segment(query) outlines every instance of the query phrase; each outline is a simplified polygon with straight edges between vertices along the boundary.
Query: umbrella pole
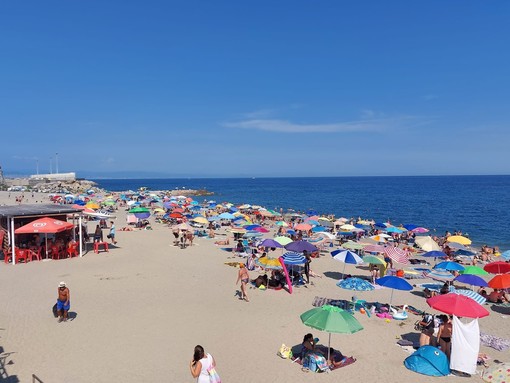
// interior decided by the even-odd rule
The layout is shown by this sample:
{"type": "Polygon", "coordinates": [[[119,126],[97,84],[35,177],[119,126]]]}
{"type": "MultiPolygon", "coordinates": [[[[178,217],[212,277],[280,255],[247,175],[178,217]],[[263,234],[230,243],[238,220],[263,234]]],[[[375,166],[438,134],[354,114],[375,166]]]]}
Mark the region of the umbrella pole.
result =
{"type": "Polygon", "coordinates": [[[48,255],[47,240],[47,235],[45,232],[45,245],[46,259],[48,259],[48,255]]]}
{"type": "Polygon", "coordinates": [[[330,347],[331,337],[331,333],[328,333],[329,337],[328,335],[328,342],[327,359],[327,363],[329,366],[330,354],[330,347]]]}
{"type": "Polygon", "coordinates": [[[391,308],[393,296],[394,289],[391,289],[390,302],[389,307],[391,312],[391,308]]]}
{"type": "Polygon", "coordinates": [[[345,277],[345,273],[346,263],[344,263],[344,267],[342,273],[342,279],[346,278],[345,277]]]}

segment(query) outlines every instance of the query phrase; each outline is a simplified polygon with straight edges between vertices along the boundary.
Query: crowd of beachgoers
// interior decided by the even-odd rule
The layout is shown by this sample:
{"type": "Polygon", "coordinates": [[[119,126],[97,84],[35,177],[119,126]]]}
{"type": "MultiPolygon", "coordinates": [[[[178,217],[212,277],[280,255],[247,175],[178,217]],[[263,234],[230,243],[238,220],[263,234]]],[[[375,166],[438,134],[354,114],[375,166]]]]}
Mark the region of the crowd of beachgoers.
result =
{"type": "MultiPolygon", "coordinates": [[[[416,223],[395,224],[360,217],[350,218],[321,214],[315,211],[277,211],[255,205],[218,202],[210,200],[198,201],[189,196],[145,190],[98,194],[93,192],[76,195],[8,195],[7,204],[48,203],[69,205],[85,218],[81,231],[86,259],[96,243],[109,243],[113,253],[127,251],[122,244],[129,240],[127,232],[155,231],[165,233],[172,252],[186,253],[202,246],[225,255],[224,264],[226,269],[236,268],[237,298],[252,305],[252,296],[259,291],[271,290],[300,295],[304,289],[321,291],[326,283],[324,276],[331,275],[331,260],[338,265],[337,284],[346,294],[340,300],[315,296],[312,305],[318,308],[332,308],[331,313],[348,313],[350,317],[359,319],[367,327],[367,320],[400,321],[412,320],[417,322],[415,337],[402,337],[401,347],[419,348],[430,346],[442,351],[448,361],[451,357],[452,319],[449,312],[434,308],[433,304],[416,306],[416,294],[424,299],[441,298],[454,294],[466,296],[486,308],[489,303],[505,308],[509,298],[510,281],[497,282],[510,271],[509,252],[501,252],[497,247],[485,246],[474,248],[470,239],[459,230],[431,236],[431,230],[416,223]],[[392,303],[393,291],[414,290],[415,296],[406,300],[414,304],[400,305],[392,303]],[[386,289],[391,288],[391,296],[361,299],[356,298],[365,291],[386,289]],[[389,277],[408,283],[399,287],[389,277]],[[103,230],[108,230],[107,238],[103,238],[103,230]]],[[[280,356],[291,359],[306,372],[331,371],[354,363],[361,357],[348,350],[331,348],[325,342],[321,342],[305,329],[321,329],[302,319],[304,338],[295,347],[281,350],[280,356]]],[[[80,230],[76,226],[69,231],[57,233],[44,240],[37,233],[20,237],[19,246],[43,254],[39,259],[63,260],[78,257],[76,243],[80,230]]],[[[190,365],[191,375],[202,382],[213,359],[200,347],[195,349],[190,365]]],[[[491,359],[485,349],[477,353],[478,366],[485,367],[491,359]]],[[[451,369],[455,373],[464,377],[473,372],[451,369]]],[[[351,333],[362,330],[362,325],[356,330],[337,331],[351,333]]],[[[221,372],[226,366],[220,363],[217,369],[221,372]]],[[[214,344],[207,344],[207,350],[216,348],[214,344]]],[[[491,347],[489,340],[482,346],[491,347]]]]}

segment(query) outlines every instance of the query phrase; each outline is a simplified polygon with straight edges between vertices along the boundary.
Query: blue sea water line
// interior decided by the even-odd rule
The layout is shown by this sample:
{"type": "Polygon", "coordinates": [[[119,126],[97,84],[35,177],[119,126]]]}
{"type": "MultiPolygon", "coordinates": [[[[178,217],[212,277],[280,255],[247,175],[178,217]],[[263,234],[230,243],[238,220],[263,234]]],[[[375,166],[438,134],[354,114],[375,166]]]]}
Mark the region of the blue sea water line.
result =
{"type": "Polygon", "coordinates": [[[135,190],[143,186],[153,190],[186,189],[206,189],[216,194],[205,199],[213,199],[219,202],[227,201],[236,204],[246,203],[261,205],[271,209],[293,209],[297,211],[315,210],[320,214],[335,214],[335,216],[372,218],[377,221],[386,222],[389,218],[394,225],[411,223],[431,229],[431,234],[443,235],[446,229],[450,231],[461,230],[469,235],[475,245],[499,246],[501,250],[510,250],[510,176],[406,176],[404,177],[328,177],[278,178],[220,178],[186,179],[99,179],[93,180],[101,187],[111,191],[135,190]]]}

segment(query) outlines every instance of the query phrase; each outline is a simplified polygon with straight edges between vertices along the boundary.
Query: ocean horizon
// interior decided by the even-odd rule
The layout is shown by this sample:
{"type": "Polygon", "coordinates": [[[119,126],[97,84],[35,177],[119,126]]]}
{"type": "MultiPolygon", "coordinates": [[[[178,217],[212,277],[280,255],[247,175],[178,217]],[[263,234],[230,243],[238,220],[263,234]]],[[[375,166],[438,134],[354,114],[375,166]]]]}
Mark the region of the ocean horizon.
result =
{"type": "Polygon", "coordinates": [[[507,196],[510,189],[510,175],[461,175],[451,176],[441,175],[439,176],[356,176],[334,177],[274,177],[218,178],[161,178],[91,179],[100,187],[110,191],[136,190],[141,187],[146,187],[152,190],[205,189],[215,194],[211,196],[197,197],[198,200],[211,199],[221,202],[230,202],[236,204],[248,203],[264,206],[270,209],[304,211],[311,209],[315,210],[320,214],[334,214],[338,217],[360,217],[384,222],[390,220],[394,225],[407,224],[414,224],[431,229],[430,235],[443,235],[446,230],[453,231],[461,230],[473,240],[473,245],[478,246],[485,244],[499,247],[502,251],[510,249],[510,241],[506,228],[510,219],[510,202],[507,196]]]}

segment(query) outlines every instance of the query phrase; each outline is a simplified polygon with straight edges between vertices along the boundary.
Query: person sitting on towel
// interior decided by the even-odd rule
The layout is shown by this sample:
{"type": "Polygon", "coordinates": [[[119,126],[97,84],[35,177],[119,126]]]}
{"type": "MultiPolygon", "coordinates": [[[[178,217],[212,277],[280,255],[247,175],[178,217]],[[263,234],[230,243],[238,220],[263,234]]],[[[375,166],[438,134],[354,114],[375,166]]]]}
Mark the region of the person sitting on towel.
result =
{"type": "Polygon", "coordinates": [[[344,365],[347,360],[347,358],[338,350],[336,350],[331,347],[330,346],[329,353],[329,360],[330,368],[334,368],[341,367],[344,365]]]}

